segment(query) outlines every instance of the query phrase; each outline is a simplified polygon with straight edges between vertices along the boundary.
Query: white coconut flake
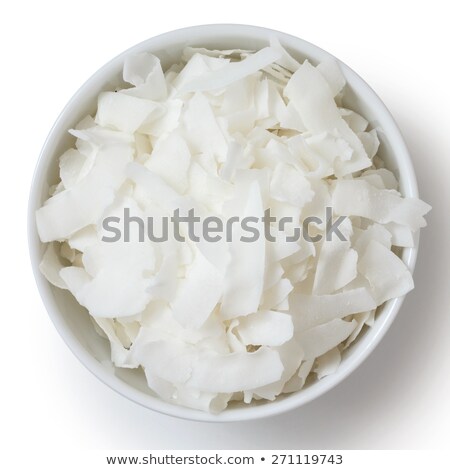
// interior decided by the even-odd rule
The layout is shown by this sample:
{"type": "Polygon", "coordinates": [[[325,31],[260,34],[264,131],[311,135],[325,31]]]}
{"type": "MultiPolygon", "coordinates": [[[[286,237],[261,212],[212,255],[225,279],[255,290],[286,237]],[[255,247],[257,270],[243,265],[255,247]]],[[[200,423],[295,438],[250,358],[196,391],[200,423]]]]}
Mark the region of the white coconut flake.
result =
{"type": "Polygon", "coordinates": [[[298,112],[295,107],[291,101],[282,108],[279,113],[278,118],[281,128],[291,129],[295,130],[299,132],[305,132],[306,128],[298,112]]]}
{"type": "Polygon", "coordinates": [[[172,85],[176,90],[180,90],[187,84],[209,73],[223,68],[230,62],[230,58],[216,57],[196,52],[188,61],[186,64],[172,81],[172,85]]]}
{"type": "Polygon", "coordinates": [[[364,132],[367,128],[369,124],[367,120],[359,114],[352,110],[344,108],[340,108],[339,111],[344,120],[346,121],[349,126],[355,133],[364,132]]]}
{"type": "Polygon", "coordinates": [[[189,82],[183,84],[178,90],[179,93],[185,93],[202,91],[215,90],[228,86],[234,82],[242,79],[264,68],[278,59],[282,56],[282,52],[271,47],[267,47],[255,53],[250,55],[244,60],[237,62],[229,62],[222,68],[218,70],[207,72],[200,77],[196,78],[189,82]]]}
{"type": "MultiPolygon", "coordinates": [[[[398,191],[399,184],[394,173],[389,170],[385,168],[380,168],[376,169],[370,169],[363,172],[360,179],[364,179],[369,182],[371,182],[368,178],[375,176],[379,178],[378,180],[380,183],[377,189],[383,189],[394,190],[398,191]]],[[[373,181],[377,180],[372,180],[373,181]]]]}
{"type": "Polygon", "coordinates": [[[246,345],[280,346],[293,337],[294,330],[293,323],[290,315],[288,314],[275,311],[260,311],[250,315],[239,320],[239,325],[236,330],[242,341],[246,345]]]}
{"type": "Polygon", "coordinates": [[[363,145],[368,157],[371,159],[375,156],[378,150],[380,142],[378,138],[376,129],[372,129],[371,131],[367,132],[360,132],[357,134],[363,145]]]}
{"type": "Polygon", "coordinates": [[[201,47],[189,47],[184,48],[182,54],[182,59],[187,62],[196,54],[204,56],[219,58],[225,58],[233,56],[237,58],[241,58],[249,54],[254,52],[253,50],[241,49],[216,50],[212,50],[201,47]]]}
{"type": "Polygon", "coordinates": [[[331,167],[335,166],[335,162],[337,159],[336,165],[339,165],[339,162],[348,161],[352,158],[353,150],[345,140],[339,137],[336,137],[326,132],[313,135],[307,138],[306,137],[306,142],[310,148],[318,155],[320,155],[328,161],[331,167]]]}
{"type": "Polygon", "coordinates": [[[223,288],[223,277],[216,267],[211,264],[200,252],[197,252],[194,261],[187,269],[184,279],[179,281],[178,288],[171,306],[175,317],[179,323],[187,327],[194,328],[199,328],[206,320],[220,300],[222,296],[223,288]]]}
{"type": "Polygon", "coordinates": [[[80,129],[78,125],[75,129],[68,130],[70,133],[77,138],[76,148],[91,161],[95,158],[95,154],[100,146],[119,143],[129,144],[133,144],[133,136],[128,133],[99,126],[93,121],[89,127],[83,127],[80,129]]]}
{"type": "Polygon", "coordinates": [[[305,353],[305,359],[315,358],[326,353],[348,338],[357,325],[357,321],[347,322],[337,318],[327,323],[316,326],[299,333],[299,341],[305,353]]]}
{"type": "Polygon", "coordinates": [[[206,97],[200,93],[196,93],[189,101],[181,119],[185,129],[185,138],[190,148],[191,152],[212,154],[221,162],[225,161],[228,150],[227,142],[223,132],[219,125],[216,117],[206,97]]]}
{"type": "Polygon", "coordinates": [[[349,242],[341,241],[325,241],[322,246],[317,262],[316,272],[314,280],[313,293],[317,295],[331,294],[345,286],[353,280],[357,274],[357,266],[358,252],[351,248],[349,242]]]}
{"type": "Polygon", "coordinates": [[[316,367],[313,369],[319,379],[334,373],[338,368],[341,361],[341,355],[339,349],[335,347],[316,359],[316,367]]]}
{"type": "Polygon", "coordinates": [[[336,175],[341,176],[369,167],[371,163],[361,142],[358,137],[351,129],[341,116],[337,107],[334,101],[332,92],[327,82],[320,72],[309,63],[306,60],[302,65],[294,74],[285,88],[284,93],[287,98],[292,101],[307,129],[312,133],[331,132],[337,131],[342,138],[349,144],[354,151],[354,159],[347,163],[343,162],[339,169],[336,170],[336,175]]]}
{"type": "Polygon", "coordinates": [[[273,349],[277,351],[283,364],[284,369],[280,379],[272,383],[255,389],[251,391],[254,394],[255,398],[259,398],[273,401],[285,388],[286,384],[299,368],[304,356],[303,349],[295,338],[293,338],[282,345],[273,347],[273,349]]]}
{"type": "Polygon", "coordinates": [[[415,245],[413,233],[409,227],[395,223],[396,222],[391,222],[384,225],[384,226],[390,233],[392,237],[392,245],[400,247],[414,247],[415,245]]]}
{"type": "Polygon", "coordinates": [[[322,62],[318,64],[316,68],[323,76],[326,80],[330,88],[333,97],[335,97],[341,92],[345,85],[346,81],[343,75],[339,65],[336,60],[329,59],[322,62]]]}
{"type": "Polygon", "coordinates": [[[378,242],[390,250],[392,245],[392,236],[391,232],[387,228],[387,227],[376,223],[372,223],[374,224],[369,225],[365,230],[359,229],[355,237],[353,244],[356,251],[362,256],[363,256],[367,248],[367,245],[373,240],[378,242]]]}
{"type": "Polygon", "coordinates": [[[353,319],[357,322],[357,326],[345,343],[344,348],[345,349],[351,345],[360,334],[363,328],[367,321],[369,321],[371,315],[375,313],[375,310],[373,310],[369,312],[364,312],[353,315],[353,319]]]}
{"type": "Polygon", "coordinates": [[[331,321],[335,319],[343,318],[351,314],[369,310],[377,306],[376,302],[367,288],[363,287],[331,295],[310,295],[295,293],[291,298],[293,314],[296,319],[297,327],[303,330],[331,321]]]}
{"type": "MultiPolygon", "coordinates": [[[[265,241],[263,237],[259,236],[258,240],[251,242],[241,241],[242,231],[240,225],[235,225],[230,250],[231,257],[224,281],[221,314],[225,320],[256,312],[260,303],[264,283],[265,263],[265,241]]],[[[244,216],[256,217],[261,221],[263,216],[263,208],[260,185],[255,180],[248,189],[248,197],[244,211],[244,216]]],[[[264,231],[262,223],[258,222],[260,235],[264,231]]]]}
{"type": "Polygon", "coordinates": [[[95,243],[99,240],[97,229],[95,225],[89,225],[76,232],[69,238],[68,243],[71,248],[83,252],[86,248],[86,247],[95,243]]]}
{"type": "Polygon", "coordinates": [[[177,274],[180,264],[179,254],[174,251],[169,251],[163,255],[163,258],[159,270],[149,279],[148,284],[147,291],[150,295],[152,299],[162,299],[169,302],[174,300],[176,294],[178,283],[177,274]]]}
{"type": "Polygon", "coordinates": [[[288,278],[282,278],[279,282],[269,289],[264,292],[261,304],[261,308],[265,309],[278,308],[282,310],[289,310],[288,296],[292,291],[294,287],[288,278]]]}
{"type": "Polygon", "coordinates": [[[378,305],[390,299],[403,296],[408,292],[413,289],[414,285],[412,275],[399,257],[395,255],[392,251],[376,241],[370,241],[364,254],[358,264],[358,271],[365,276],[371,287],[371,292],[375,299],[378,305]]]}
{"type": "Polygon", "coordinates": [[[168,337],[164,341],[163,339],[150,341],[138,348],[134,348],[134,357],[144,368],[149,370],[158,377],[173,384],[184,384],[191,376],[194,364],[198,359],[199,353],[194,346],[185,343],[179,340],[168,337]]]}
{"type": "Polygon", "coordinates": [[[228,345],[229,343],[230,352],[243,352],[247,351],[247,348],[240,339],[235,331],[239,324],[239,319],[232,319],[229,323],[226,333],[227,339],[228,345]]]}
{"type": "Polygon", "coordinates": [[[170,208],[174,207],[175,201],[179,198],[179,194],[172,188],[158,175],[138,163],[132,162],[127,166],[126,171],[128,177],[144,191],[148,200],[156,202],[162,206],[170,208]]]}
{"type": "MultiPolygon", "coordinates": [[[[69,289],[77,299],[79,303],[87,308],[92,316],[112,318],[123,316],[128,316],[142,312],[146,305],[150,301],[150,296],[147,292],[147,280],[141,276],[145,268],[145,265],[141,268],[133,266],[133,276],[127,276],[127,271],[121,271],[119,267],[122,264],[126,264],[122,258],[109,270],[102,269],[95,276],[91,278],[88,273],[77,271],[77,279],[67,278],[74,273],[67,270],[84,269],[71,267],[60,270],[60,275],[66,283],[69,289]]],[[[137,253],[138,258],[141,253],[137,253]]]]}
{"type": "Polygon", "coordinates": [[[74,262],[77,255],[76,251],[72,248],[70,246],[67,242],[63,242],[61,245],[60,250],[60,254],[63,259],[68,261],[72,264],[74,262]]]}
{"type": "Polygon", "coordinates": [[[421,200],[414,198],[403,198],[400,194],[395,191],[389,190],[380,190],[363,180],[338,180],[335,185],[333,196],[333,206],[336,213],[340,215],[355,216],[359,216],[367,218],[383,224],[392,222],[409,227],[412,231],[427,225],[423,216],[430,210],[430,206],[421,200]]]}
{"type": "Polygon", "coordinates": [[[94,167],[89,174],[73,187],[57,194],[48,200],[36,213],[36,218],[39,235],[43,242],[63,239],[67,239],[77,231],[89,225],[97,223],[106,207],[113,202],[115,192],[125,179],[125,167],[132,157],[132,148],[127,145],[106,146],[99,150],[94,167]]]}
{"type": "Polygon", "coordinates": [[[156,143],[150,157],[144,165],[150,170],[160,176],[172,187],[180,194],[184,193],[187,189],[188,185],[188,171],[191,160],[191,155],[184,139],[178,133],[174,132],[165,138],[160,140],[156,143]]]}
{"type": "Polygon", "coordinates": [[[93,163],[92,158],[90,162],[87,157],[75,149],[68,149],[60,158],[60,177],[65,189],[69,189],[74,186],[88,173],[91,168],[93,163]]]}
{"type": "Polygon", "coordinates": [[[276,166],[271,179],[271,194],[274,199],[284,202],[287,202],[301,209],[306,203],[312,200],[313,195],[310,184],[306,177],[292,166],[281,163],[276,166]]]}
{"type": "Polygon", "coordinates": [[[54,242],[53,243],[49,243],[44,254],[41,262],[39,266],[40,271],[51,284],[62,289],[67,289],[66,284],[60,275],[60,270],[67,266],[63,262],[59,253],[58,244],[54,242]]]}
{"type": "Polygon", "coordinates": [[[138,367],[138,364],[133,364],[133,363],[130,357],[129,345],[125,346],[119,338],[116,328],[117,328],[115,321],[111,319],[107,318],[95,318],[94,320],[104,333],[110,342],[111,346],[111,359],[114,365],[119,367],[132,368],[138,367]]]}
{"type": "Polygon", "coordinates": [[[138,54],[129,56],[125,59],[123,71],[123,80],[135,86],[123,91],[124,93],[141,98],[158,101],[165,99],[167,96],[167,87],[166,83],[159,59],[151,54],[145,52],[138,54]]]}
{"type": "Polygon", "coordinates": [[[283,371],[283,365],[277,352],[266,347],[261,347],[256,352],[250,353],[232,353],[225,355],[220,355],[212,353],[203,355],[194,365],[192,369],[192,373],[187,385],[203,390],[211,392],[224,393],[230,393],[257,388],[275,382],[280,379],[283,371]]]}
{"type": "Polygon", "coordinates": [[[145,130],[145,126],[160,117],[163,113],[163,109],[160,104],[154,101],[136,97],[120,92],[103,92],[99,97],[96,119],[97,124],[103,127],[109,127],[127,133],[131,134],[139,130],[145,130]]]}
{"type": "Polygon", "coordinates": [[[299,368],[297,376],[298,376],[300,383],[300,390],[305,384],[305,383],[314,364],[314,359],[307,359],[302,362],[302,363],[299,368]]]}

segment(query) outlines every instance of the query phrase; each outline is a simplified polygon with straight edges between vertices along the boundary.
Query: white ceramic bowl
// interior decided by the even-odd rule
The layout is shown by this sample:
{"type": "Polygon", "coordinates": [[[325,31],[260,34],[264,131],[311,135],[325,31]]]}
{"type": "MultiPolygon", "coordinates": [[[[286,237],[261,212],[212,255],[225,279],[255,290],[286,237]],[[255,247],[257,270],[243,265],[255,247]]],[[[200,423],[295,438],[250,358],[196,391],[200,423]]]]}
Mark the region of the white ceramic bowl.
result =
{"type": "MultiPolygon", "coordinates": [[[[133,47],[103,66],[78,90],[57,119],[44,145],[36,168],[29,201],[29,243],[31,260],[37,284],[45,306],[59,333],[72,351],[85,366],[103,382],[124,396],[150,409],[174,416],[193,420],[223,422],[248,420],[279,414],[298,407],[316,398],[332,388],[357,368],[377,345],[390,326],[404,299],[398,298],[387,302],[379,311],[374,326],[366,331],[346,352],[337,372],[316,382],[293,394],[278,397],[274,402],[259,402],[249,405],[235,404],[217,416],[163,402],[148,390],[143,374],[133,370],[112,369],[102,362],[109,357],[109,344],[95,332],[87,313],[68,292],[56,288],[49,284],[41,274],[38,267],[44,248],[38,237],[35,224],[35,212],[47,197],[49,186],[57,182],[58,172],[57,157],[74,142],[67,131],[87,114],[95,112],[96,98],[100,91],[113,89],[122,83],[121,74],[124,58],[129,54],[145,51],[150,51],[161,59],[164,68],[178,61],[182,48],[188,45],[219,49],[243,48],[248,49],[259,49],[267,45],[271,34],[276,34],[282,43],[294,57],[302,60],[307,58],[313,63],[329,58],[330,54],[311,44],[293,36],[258,27],[239,25],[206,25],[177,30],[152,38],[133,47]]],[[[340,63],[348,84],[345,104],[365,116],[372,125],[382,128],[380,154],[386,164],[399,177],[400,189],[404,196],[417,197],[418,193],[415,176],[407,148],[391,115],[375,92],[350,68],[340,63]]],[[[412,272],[418,252],[416,248],[403,250],[402,259],[412,272]]]]}

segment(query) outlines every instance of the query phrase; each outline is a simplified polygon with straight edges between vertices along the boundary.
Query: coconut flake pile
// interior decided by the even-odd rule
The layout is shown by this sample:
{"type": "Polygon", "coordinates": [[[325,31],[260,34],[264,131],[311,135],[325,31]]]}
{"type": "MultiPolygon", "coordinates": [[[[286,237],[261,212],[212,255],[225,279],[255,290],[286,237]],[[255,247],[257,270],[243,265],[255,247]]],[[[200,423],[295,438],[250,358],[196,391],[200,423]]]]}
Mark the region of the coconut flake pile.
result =
{"type": "MultiPolygon", "coordinates": [[[[59,159],[60,182],[51,188],[51,196],[36,213],[39,236],[47,245],[40,270],[53,285],[70,291],[89,312],[98,332],[109,339],[113,365],[124,368],[143,368],[150,389],[162,399],[175,404],[216,413],[226,408],[231,401],[273,400],[280,394],[298,391],[310,380],[332,374],[339,366],[342,353],[375,318],[375,309],[389,299],[402,296],[413,288],[412,276],[392,247],[413,247],[413,233],[424,225],[429,206],[420,200],[401,197],[396,178],[377,155],[379,139],[364,117],[342,105],[346,82],[337,63],[331,60],[314,67],[308,60],[300,64],[273,39],[270,46],[256,52],[241,50],[218,51],[187,47],[180,62],[163,71],[158,58],[146,52],[126,58],[122,75],[127,87],[99,94],[96,117],[87,116],[70,132],[77,140],[59,159]],[[325,206],[333,207],[333,218],[347,216],[339,228],[347,240],[286,242],[290,229],[278,230],[275,243],[262,237],[255,243],[244,243],[237,237],[230,242],[214,243],[169,240],[161,243],[139,242],[134,232],[129,242],[104,243],[102,221],[128,208],[133,216],[158,220],[179,208],[183,211],[193,208],[203,217],[214,215],[225,221],[233,216],[262,215],[268,207],[278,219],[286,215],[298,221],[312,215],[325,220],[325,206]]],[[[315,233],[324,235],[324,226],[316,226],[315,233]]]]}

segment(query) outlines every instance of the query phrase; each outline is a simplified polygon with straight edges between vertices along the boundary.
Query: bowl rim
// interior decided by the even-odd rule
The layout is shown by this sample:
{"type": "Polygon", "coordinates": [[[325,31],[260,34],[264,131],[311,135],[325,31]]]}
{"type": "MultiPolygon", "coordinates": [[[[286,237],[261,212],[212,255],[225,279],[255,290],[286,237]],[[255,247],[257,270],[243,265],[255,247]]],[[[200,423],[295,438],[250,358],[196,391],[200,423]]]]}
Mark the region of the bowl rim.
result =
{"type": "MultiPolygon", "coordinates": [[[[45,141],[36,164],[29,193],[27,223],[29,251],[33,273],[43,304],[58,333],[78,360],[94,375],[105,384],[123,396],[147,408],[173,417],[206,422],[230,422],[254,420],[284,413],[306,404],[335,387],[362,364],[379,343],[394,320],[404,300],[404,296],[390,300],[381,308],[387,311],[382,322],[378,318],[377,328],[372,327],[370,337],[356,354],[351,354],[335,373],[318,381],[306,388],[277,400],[259,405],[235,409],[227,409],[219,414],[211,414],[169,403],[140,391],[116,376],[108,372],[80,343],[75,335],[62,319],[53,297],[49,282],[43,277],[39,270],[40,254],[38,247],[41,243],[38,236],[35,221],[35,212],[38,206],[39,195],[44,181],[44,172],[47,161],[55,158],[51,148],[56,138],[60,134],[63,120],[75,105],[77,101],[91,86],[94,81],[118,64],[129,54],[154,49],[158,44],[173,43],[177,40],[187,40],[191,37],[232,37],[237,35],[260,40],[275,34],[282,43],[308,57],[330,57],[338,62],[347,78],[352,77],[352,87],[357,86],[360,94],[369,99],[377,117],[383,120],[383,133],[389,136],[389,141],[396,154],[396,160],[402,167],[401,173],[404,186],[403,192],[410,197],[418,197],[417,183],[411,159],[405,143],[392,115],[372,88],[356,73],[344,63],[329,53],[309,42],[289,34],[263,27],[239,24],[206,24],[177,29],[147,39],[129,48],[112,59],[95,72],[75,93],[62,110],[52,127],[45,141]]],[[[402,259],[410,271],[413,273],[417,257],[419,237],[416,231],[415,247],[403,250],[402,259]]]]}

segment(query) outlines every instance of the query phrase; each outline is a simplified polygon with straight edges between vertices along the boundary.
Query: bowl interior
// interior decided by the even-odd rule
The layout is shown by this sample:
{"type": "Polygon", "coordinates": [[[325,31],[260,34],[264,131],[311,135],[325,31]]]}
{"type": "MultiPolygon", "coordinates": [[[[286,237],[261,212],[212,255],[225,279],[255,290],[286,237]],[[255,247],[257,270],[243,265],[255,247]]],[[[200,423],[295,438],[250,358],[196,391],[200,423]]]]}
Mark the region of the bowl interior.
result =
{"type": "MultiPolygon", "coordinates": [[[[186,46],[200,46],[215,49],[230,49],[234,48],[259,49],[267,45],[271,35],[276,35],[289,52],[298,60],[308,59],[314,64],[331,57],[328,53],[305,41],[285,34],[255,27],[235,25],[209,25],[178,30],[148,40],[128,50],[104,66],[83,85],[70,101],[57,120],[43,148],[36,170],[30,196],[29,213],[29,241],[32,263],[37,283],[45,305],[60,334],[77,357],[101,380],[123,395],[149,408],[175,416],[206,421],[229,421],[251,419],[280,413],[305,403],[330,389],[356,368],[375,346],[389,326],[400,306],[402,299],[395,299],[386,303],[378,312],[375,326],[367,330],[344,354],[340,368],[335,374],[308,385],[300,392],[280,397],[274,402],[259,401],[251,405],[234,404],[217,416],[164,403],[149,391],[142,370],[117,369],[111,368],[109,343],[95,332],[87,311],[79,305],[70,293],[51,286],[40,273],[38,267],[44,248],[38,237],[35,225],[35,212],[47,198],[49,187],[58,182],[58,157],[68,148],[74,144],[74,138],[66,132],[88,114],[95,115],[97,95],[103,90],[112,90],[123,84],[121,73],[125,56],[137,52],[148,51],[158,56],[165,68],[180,60],[182,49],[186,46]]],[[[381,143],[379,155],[399,179],[401,192],[406,196],[417,196],[415,177],[405,145],[391,116],[381,101],[365,82],[343,63],[340,63],[348,84],[344,102],[345,106],[360,113],[370,121],[371,126],[380,129],[379,135],[381,143]]],[[[416,254],[415,249],[403,249],[402,258],[409,268],[413,270],[416,254]]]]}

